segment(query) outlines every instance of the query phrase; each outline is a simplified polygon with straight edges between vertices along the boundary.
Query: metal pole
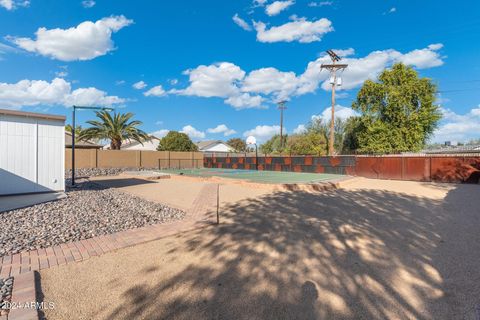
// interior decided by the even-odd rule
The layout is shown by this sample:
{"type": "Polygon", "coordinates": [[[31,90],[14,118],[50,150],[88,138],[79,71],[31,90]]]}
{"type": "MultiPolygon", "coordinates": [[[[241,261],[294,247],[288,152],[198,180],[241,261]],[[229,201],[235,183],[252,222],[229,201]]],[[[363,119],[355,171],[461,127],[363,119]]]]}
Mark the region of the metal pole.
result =
{"type": "Polygon", "coordinates": [[[76,108],[77,107],[73,106],[72,119],[72,149],[71,168],[72,169],[71,176],[71,185],[74,186],[75,184],[75,112],[76,108]]]}
{"type": "Polygon", "coordinates": [[[255,144],[256,148],[256,169],[258,172],[258,151],[257,144],[255,144]]]}
{"type": "Polygon", "coordinates": [[[216,212],[217,222],[217,226],[220,223],[219,218],[219,184],[217,184],[217,208],[216,212]]]}

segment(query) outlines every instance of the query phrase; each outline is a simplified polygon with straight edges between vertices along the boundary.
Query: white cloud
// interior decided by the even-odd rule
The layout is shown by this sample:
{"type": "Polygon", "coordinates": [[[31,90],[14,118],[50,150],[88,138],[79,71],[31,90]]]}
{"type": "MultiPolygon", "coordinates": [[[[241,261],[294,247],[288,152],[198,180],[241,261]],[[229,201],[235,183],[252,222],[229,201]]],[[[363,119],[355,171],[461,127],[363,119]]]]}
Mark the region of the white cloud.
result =
{"type": "Polygon", "coordinates": [[[432,44],[426,48],[414,50],[402,56],[399,61],[405,64],[413,65],[420,69],[429,68],[443,65],[444,62],[436,50],[440,50],[443,46],[442,44],[432,44]]]}
{"type": "Polygon", "coordinates": [[[329,6],[333,5],[333,1],[322,1],[320,2],[312,2],[308,3],[308,6],[311,7],[316,7],[329,6]]]}
{"type": "Polygon", "coordinates": [[[257,108],[263,108],[262,103],[265,99],[258,95],[253,96],[247,93],[242,93],[244,94],[235,95],[230,97],[224,101],[225,103],[230,105],[236,108],[236,109],[257,108]]]}
{"type": "Polygon", "coordinates": [[[59,71],[55,72],[55,76],[59,78],[64,78],[68,76],[68,72],[65,70],[61,70],[63,71],[59,71]]]}
{"type": "Polygon", "coordinates": [[[4,44],[0,43],[0,60],[3,60],[3,58],[2,56],[8,53],[15,52],[19,50],[15,48],[4,44]]]}
{"type": "Polygon", "coordinates": [[[154,96],[158,97],[165,96],[166,94],[166,92],[161,85],[158,85],[156,86],[145,92],[144,91],[144,96],[154,96]]]}
{"type": "Polygon", "coordinates": [[[55,72],[55,76],[59,78],[64,78],[68,76],[68,65],[61,65],[63,66],[59,66],[59,68],[60,70],[55,72]]]}
{"type": "Polygon", "coordinates": [[[58,28],[49,30],[43,27],[38,29],[36,33],[36,39],[13,37],[8,37],[13,43],[26,50],[63,61],[88,60],[104,55],[115,49],[114,44],[111,38],[112,34],[134,22],[123,16],[112,16],[95,22],[88,21],[82,22],[78,26],[67,29],[62,29],[58,28]]]}
{"type": "Polygon", "coordinates": [[[131,86],[134,88],[138,90],[139,90],[143,89],[147,87],[147,85],[144,81],[140,81],[135,83],[131,86]]]}
{"type": "Polygon", "coordinates": [[[125,99],[114,96],[108,96],[106,92],[97,89],[92,87],[88,88],[80,88],[72,91],[70,83],[61,78],[55,78],[50,82],[42,80],[22,80],[16,83],[11,84],[7,83],[0,83],[0,107],[19,109],[24,106],[51,105],[62,105],[66,106],[79,105],[93,105],[110,106],[125,103],[125,99]]]}
{"type": "Polygon", "coordinates": [[[288,0],[286,1],[275,1],[272,3],[266,6],[265,10],[266,14],[270,16],[274,16],[278,14],[282,11],[286,9],[295,3],[293,0],[288,0]]]}
{"type": "Polygon", "coordinates": [[[236,131],[232,129],[229,129],[225,124],[221,124],[216,127],[207,129],[207,132],[210,133],[218,134],[219,133],[223,133],[224,136],[228,136],[236,133],[236,131]]]}
{"type": "Polygon", "coordinates": [[[275,135],[280,133],[280,126],[276,125],[271,126],[267,125],[258,125],[253,129],[245,131],[243,134],[244,137],[253,136],[259,141],[261,142],[265,141],[269,139],[275,135]]]}
{"type": "Polygon", "coordinates": [[[91,7],[95,6],[96,2],[93,0],[85,0],[83,1],[82,2],[82,6],[85,8],[93,8],[91,7]]]}
{"type": "Polygon", "coordinates": [[[467,142],[472,139],[480,139],[480,105],[475,108],[473,108],[464,114],[458,114],[449,109],[442,109],[443,118],[440,123],[438,129],[434,132],[432,140],[435,142],[442,143],[446,141],[467,142]]]}
{"type": "Polygon", "coordinates": [[[0,6],[3,7],[8,10],[13,10],[14,7],[13,0],[0,0],[0,6]]]}
{"type": "Polygon", "coordinates": [[[202,139],[205,138],[205,133],[201,131],[197,130],[197,129],[190,125],[186,125],[188,126],[184,126],[180,132],[187,134],[190,138],[198,139],[202,139]]]}
{"type": "Polygon", "coordinates": [[[169,81],[170,85],[174,85],[178,84],[178,79],[170,79],[169,81]]]}
{"type": "Polygon", "coordinates": [[[338,56],[342,58],[353,55],[355,54],[355,50],[352,48],[348,48],[346,49],[333,49],[333,50],[338,56]]]}
{"type": "MultiPolygon", "coordinates": [[[[342,89],[346,90],[355,88],[361,86],[365,80],[370,79],[374,80],[384,69],[397,62],[402,62],[420,69],[438,66],[443,64],[443,60],[437,51],[443,46],[440,44],[436,44],[426,47],[428,48],[414,50],[404,54],[392,49],[372,52],[363,58],[356,58],[350,57],[354,52],[353,48],[340,52],[345,55],[341,62],[348,64],[348,68],[339,75],[343,81],[342,89]]],[[[329,55],[325,55],[309,63],[306,70],[299,78],[299,87],[296,94],[304,94],[310,92],[314,92],[317,88],[320,82],[324,90],[330,90],[331,86],[329,82],[329,73],[320,69],[322,63],[330,63],[329,55]]]]}
{"type": "Polygon", "coordinates": [[[273,93],[277,99],[286,99],[295,91],[298,86],[298,80],[294,72],[282,72],[274,68],[263,68],[250,72],[243,82],[242,91],[253,93],[259,93],[268,95],[273,93]]]}
{"type": "Polygon", "coordinates": [[[171,130],[166,129],[162,129],[151,133],[150,135],[152,135],[158,138],[162,138],[167,135],[170,131],[171,130]]]}
{"type": "Polygon", "coordinates": [[[313,21],[309,21],[304,18],[293,17],[293,21],[279,26],[275,26],[268,29],[265,23],[261,22],[255,22],[254,26],[257,33],[257,41],[270,43],[275,42],[281,42],[283,41],[288,42],[297,41],[301,43],[308,43],[321,40],[322,36],[327,33],[333,31],[333,29],[331,21],[325,18],[313,21]]]}
{"type": "Polygon", "coordinates": [[[261,107],[263,98],[259,96],[252,96],[246,93],[242,94],[238,86],[245,77],[245,72],[234,64],[227,62],[222,62],[207,66],[201,65],[196,68],[185,71],[184,74],[189,76],[190,85],[184,89],[171,89],[169,93],[192,96],[205,97],[215,97],[224,98],[226,103],[231,105],[238,109],[261,107]]]}
{"type": "Polygon", "coordinates": [[[30,1],[29,0],[25,0],[21,1],[21,0],[16,1],[12,0],[0,0],[0,7],[2,7],[9,11],[12,10],[16,9],[18,7],[27,7],[30,5],[30,1]]]}
{"type": "Polygon", "coordinates": [[[307,130],[305,125],[303,124],[299,124],[293,131],[294,134],[301,134],[306,132],[306,130],[307,130]]]}
{"type": "Polygon", "coordinates": [[[185,71],[184,74],[189,76],[190,86],[182,90],[174,90],[173,93],[185,95],[191,95],[203,97],[216,97],[227,98],[237,93],[238,89],[236,83],[244,78],[245,72],[233,63],[225,62],[219,63],[207,66],[205,65],[201,65],[196,68],[185,71]]]}
{"type": "Polygon", "coordinates": [[[240,18],[238,14],[235,14],[232,18],[235,23],[243,29],[247,31],[251,31],[252,29],[250,25],[244,20],[241,18],[240,18]]]}
{"type": "Polygon", "coordinates": [[[108,96],[105,92],[92,87],[88,88],[80,88],[73,91],[65,97],[65,102],[63,103],[69,106],[75,105],[88,106],[96,105],[105,106],[110,106],[124,103],[125,99],[120,98],[116,96],[108,96]]]}
{"type": "Polygon", "coordinates": [[[115,80],[115,85],[119,85],[118,86],[125,84],[127,82],[124,80],[117,80],[116,82],[115,80]]]}
{"type": "MultiPolygon", "coordinates": [[[[190,85],[183,89],[172,89],[168,93],[204,97],[216,97],[225,98],[224,102],[238,109],[247,108],[264,108],[263,102],[275,102],[279,100],[288,100],[292,97],[314,92],[320,87],[326,91],[331,90],[328,71],[320,69],[322,64],[331,62],[329,55],[322,55],[316,60],[309,62],[304,72],[298,75],[291,71],[281,71],[272,67],[262,68],[250,71],[249,75],[237,65],[227,62],[216,63],[208,66],[202,65],[194,69],[187,70],[185,74],[189,76],[190,85]]],[[[376,80],[379,74],[386,68],[390,67],[397,62],[401,62],[412,65],[417,68],[430,68],[443,64],[442,58],[437,51],[442,48],[442,44],[434,44],[422,49],[418,49],[404,54],[398,51],[391,49],[372,52],[364,57],[353,57],[356,51],[352,48],[335,50],[343,58],[342,62],[348,64],[348,68],[337,75],[343,79],[343,85],[337,90],[348,90],[360,87],[366,79],[376,80]],[[419,56],[414,58],[415,53],[419,56]]],[[[345,91],[338,91],[338,97],[346,97],[345,91]]]]}
{"type": "MultiPolygon", "coordinates": [[[[335,119],[340,118],[338,119],[345,120],[346,120],[351,117],[358,116],[358,113],[356,112],[352,109],[348,107],[344,107],[340,105],[336,105],[335,108],[335,119]]],[[[325,122],[329,122],[331,119],[331,107],[328,107],[324,109],[324,111],[319,115],[314,115],[310,118],[313,120],[320,119],[325,122]]]]}

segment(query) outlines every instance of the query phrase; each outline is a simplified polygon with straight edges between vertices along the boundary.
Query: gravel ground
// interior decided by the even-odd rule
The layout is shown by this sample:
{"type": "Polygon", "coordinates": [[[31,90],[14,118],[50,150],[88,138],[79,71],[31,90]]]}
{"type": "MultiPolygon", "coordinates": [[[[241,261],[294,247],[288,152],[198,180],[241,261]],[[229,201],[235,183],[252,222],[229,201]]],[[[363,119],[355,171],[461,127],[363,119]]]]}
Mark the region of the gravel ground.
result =
{"type": "MultiPolygon", "coordinates": [[[[118,175],[125,171],[136,171],[149,170],[149,168],[79,168],[75,170],[75,173],[76,177],[83,177],[106,176],[111,176],[118,175]]],[[[66,171],[65,169],[65,178],[69,179],[71,176],[71,169],[67,169],[66,171]]],[[[152,168],[155,169],[157,168],[152,168]]]]}
{"type": "Polygon", "coordinates": [[[67,189],[67,198],[60,200],[2,213],[0,219],[0,257],[9,254],[17,253],[22,251],[43,248],[69,242],[117,232],[124,230],[181,219],[185,216],[185,212],[172,208],[112,189],[107,189],[88,181],[79,182],[77,189],[67,189]]]}
{"type": "Polygon", "coordinates": [[[8,277],[10,278],[3,278],[5,279],[0,278],[0,316],[5,315],[7,312],[5,304],[6,302],[10,302],[11,300],[12,291],[13,287],[13,277],[8,277]]]}

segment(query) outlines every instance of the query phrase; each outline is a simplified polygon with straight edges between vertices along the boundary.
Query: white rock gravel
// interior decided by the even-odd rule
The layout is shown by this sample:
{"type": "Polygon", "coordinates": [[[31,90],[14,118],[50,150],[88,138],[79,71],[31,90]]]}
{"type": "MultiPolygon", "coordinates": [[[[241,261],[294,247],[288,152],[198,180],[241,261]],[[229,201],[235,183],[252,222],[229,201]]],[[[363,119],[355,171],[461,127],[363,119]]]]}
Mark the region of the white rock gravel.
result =
{"type": "Polygon", "coordinates": [[[79,182],[77,188],[71,189],[67,188],[67,198],[26,208],[4,212],[0,214],[0,257],[18,252],[48,247],[64,243],[113,233],[129,229],[181,219],[185,216],[185,212],[160,204],[148,201],[141,198],[112,189],[107,189],[89,181],[79,182]]]}
{"type": "Polygon", "coordinates": [[[7,314],[8,310],[6,309],[7,307],[5,304],[11,301],[12,292],[13,288],[13,277],[10,277],[6,278],[0,278],[0,316],[7,314]]]}
{"type": "MultiPolygon", "coordinates": [[[[75,170],[75,174],[77,178],[83,177],[106,176],[118,175],[123,172],[126,171],[137,171],[148,170],[148,168],[79,168],[75,170]]],[[[65,169],[65,178],[69,179],[70,177],[71,179],[71,169],[67,169],[66,171],[65,169]]]]}

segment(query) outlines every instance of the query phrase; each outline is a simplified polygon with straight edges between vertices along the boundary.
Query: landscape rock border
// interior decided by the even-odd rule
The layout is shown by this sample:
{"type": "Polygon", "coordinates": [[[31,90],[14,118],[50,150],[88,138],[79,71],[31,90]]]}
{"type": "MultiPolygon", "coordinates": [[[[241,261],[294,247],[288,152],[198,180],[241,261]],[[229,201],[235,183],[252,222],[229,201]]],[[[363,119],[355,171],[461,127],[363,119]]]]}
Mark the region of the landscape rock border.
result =
{"type": "Polygon", "coordinates": [[[0,225],[9,232],[0,233],[0,257],[21,252],[50,247],[71,242],[142,227],[149,225],[160,224],[183,219],[186,215],[185,211],[162,204],[146,200],[137,196],[111,188],[107,188],[85,179],[79,179],[76,188],[67,188],[67,197],[59,200],[5,212],[0,215],[0,225]]]}

